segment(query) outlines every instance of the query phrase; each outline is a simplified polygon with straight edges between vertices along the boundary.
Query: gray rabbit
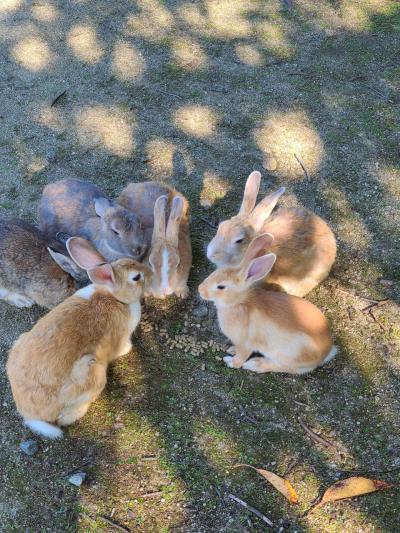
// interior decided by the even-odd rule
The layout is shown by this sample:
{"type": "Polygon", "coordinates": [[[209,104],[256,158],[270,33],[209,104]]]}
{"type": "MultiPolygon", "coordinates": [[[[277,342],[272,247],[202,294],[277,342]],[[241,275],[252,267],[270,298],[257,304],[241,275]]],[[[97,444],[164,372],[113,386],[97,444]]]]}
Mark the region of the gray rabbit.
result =
{"type": "Polygon", "coordinates": [[[54,239],[59,232],[66,233],[71,236],[80,236],[89,240],[108,261],[113,261],[122,257],[131,257],[139,261],[144,255],[147,247],[144,232],[140,222],[136,215],[125,208],[109,200],[100,189],[90,182],[71,178],[68,178],[45,186],[39,206],[38,219],[40,228],[48,238],[54,239]]]}
{"type": "Polygon", "coordinates": [[[74,293],[86,279],[86,273],[76,265],[72,259],[62,252],[63,249],[59,243],[49,242],[39,230],[26,222],[15,218],[7,220],[0,218],[0,298],[18,307],[29,307],[35,303],[48,308],[52,308],[74,293]]]}

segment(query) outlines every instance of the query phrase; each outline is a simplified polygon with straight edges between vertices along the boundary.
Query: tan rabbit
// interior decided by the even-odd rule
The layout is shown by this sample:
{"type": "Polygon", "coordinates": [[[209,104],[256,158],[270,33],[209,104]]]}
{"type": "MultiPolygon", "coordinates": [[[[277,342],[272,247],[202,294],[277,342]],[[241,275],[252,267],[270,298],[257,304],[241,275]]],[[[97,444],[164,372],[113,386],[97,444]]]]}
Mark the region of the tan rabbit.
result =
{"type": "Polygon", "coordinates": [[[30,307],[35,303],[48,308],[52,308],[74,293],[86,280],[86,273],[76,265],[68,255],[64,247],[54,241],[49,241],[37,228],[22,220],[14,218],[10,219],[0,219],[0,298],[18,307],[30,307]]]}
{"type": "Polygon", "coordinates": [[[237,215],[221,223],[214,238],[210,242],[207,249],[207,258],[219,267],[224,266],[235,266],[240,263],[251,240],[262,233],[270,233],[274,238],[268,249],[277,256],[277,260],[268,278],[268,283],[280,285],[287,293],[298,296],[304,296],[325,279],[328,275],[336,257],[336,240],[329,226],[318,216],[304,209],[282,208],[271,214],[279,198],[285,191],[283,187],[265,198],[256,207],[256,200],[260,185],[261,174],[255,170],[248,177],[240,210],[237,215]]]}
{"type": "Polygon", "coordinates": [[[81,289],[40,319],[30,332],[22,334],[11,349],[7,364],[7,372],[16,405],[26,424],[31,430],[45,437],[54,438],[63,436],[60,427],[71,424],[85,414],[89,406],[99,395],[105,386],[107,366],[114,359],[128,352],[131,348],[130,337],[140,320],[141,312],[140,299],[144,289],[145,279],[150,273],[148,268],[132,259],[122,258],[110,264],[83,238],[73,237],[67,241],[68,252],[80,266],[86,270],[93,284],[81,289]]]}
{"type": "Polygon", "coordinates": [[[154,207],[157,199],[161,196],[166,196],[168,199],[166,210],[166,216],[169,217],[172,201],[176,197],[180,197],[183,202],[183,210],[181,224],[189,226],[189,204],[187,199],[179,192],[170,186],[164,183],[152,181],[137,183],[129,183],[121,193],[117,199],[117,203],[133,213],[137,216],[145,232],[147,246],[149,247],[152,241],[154,222],[154,207]]]}
{"type": "Polygon", "coordinates": [[[191,244],[186,214],[187,209],[181,196],[175,196],[172,201],[172,205],[167,224],[166,220],[166,210],[168,199],[165,195],[156,200],[154,207],[154,225],[150,253],[148,261],[153,273],[151,285],[149,291],[153,296],[162,297],[175,293],[179,297],[186,297],[189,291],[187,283],[192,262],[191,244]]]}
{"type": "Polygon", "coordinates": [[[231,341],[234,345],[230,351],[234,356],[227,356],[223,359],[229,367],[246,369],[261,373],[266,372],[283,372],[297,374],[309,372],[333,358],[337,350],[332,341],[327,320],[318,308],[306,300],[280,292],[269,291],[257,282],[265,278],[275,263],[276,257],[273,253],[259,256],[271,240],[269,234],[259,236],[252,241],[240,265],[236,267],[220,268],[210,275],[199,287],[199,292],[202,298],[214,302],[217,309],[218,319],[221,330],[231,341]],[[262,356],[249,359],[253,352],[259,352],[262,356]]]}

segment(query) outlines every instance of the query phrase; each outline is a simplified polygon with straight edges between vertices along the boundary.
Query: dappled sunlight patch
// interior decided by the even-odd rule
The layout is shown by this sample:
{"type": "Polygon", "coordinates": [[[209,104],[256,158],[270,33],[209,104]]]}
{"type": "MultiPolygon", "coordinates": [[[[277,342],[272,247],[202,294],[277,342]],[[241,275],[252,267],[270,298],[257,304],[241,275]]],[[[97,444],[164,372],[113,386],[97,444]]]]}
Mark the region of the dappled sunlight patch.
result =
{"type": "Polygon", "coordinates": [[[117,106],[110,107],[98,106],[94,106],[78,110],[75,117],[75,122],[78,136],[82,145],[92,148],[103,148],[115,155],[122,157],[128,157],[134,147],[133,139],[134,125],[134,121],[130,114],[125,112],[117,106]]]}
{"type": "Polygon", "coordinates": [[[225,471],[225,469],[232,466],[239,455],[239,451],[235,441],[232,436],[221,429],[221,427],[214,424],[197,422],[195,425],[194,437],[200,449],[207,460],[214,468],[225,471]]]}
{"type": "Polygon", "coordinates": [[[196,138],[208,138],[215,134],[217,125],[217,118],[215,112],[206,106],[192,105],[194,106],[187,106],[179,108],[174,115],[174,122],[176,126],[184,132],[196,138]]]}
{"type": "Polygon", "coordinates": [[[15,11],[22,6],[23,2],[23,0],[1,0],[0,5],[0,14],[15,11]]]}
{"type": "Polygon", "coordinates": [[[141,53],[131,44],[125,41],[120,40],[115,45],[113,53],[112,65],[112,69],[117,78],[123,81],[134,81],[140,79],[145,69],[146,63],[141,53]]]}
{"type": "Polygon", "coordinates": [[[294,47],[289,41],[282,28],[282,23],[263,22],[258,25],[257,32],[260,42],[269,52],[278,57],[284,59],[292,57],[295,51],[294,47]]]}
{"type": "Polygon", "coordinates": [[[181,67],[188,70],[194,70],[202,68],[207,65],[207,57],[201,49],[200,45],[193,40],[185,37],[177,37],[172,43],[172,51],[175,62],[181,67]]]}
{"type": "Polygon", "coordinates": [[[12,51],[12,57],[22,66],[30,71],[37,72],[46,69],[52,60],[52,54],[47,43],[40,37],[36,36],[29,36],[18,42],[14,47],[12,51]]]}
{"type": "Polygon", "coordinates": [[[164,175],[172,175],[173,171],[173,159],[177,146],[173,143],[160,138],[156,138],[148,142],[146,146],[146,151],[148,160],[148,164],[153,173],[164,175]]]}
{"type": "Polygon", "coordinates": [[[126,23],[126,34],[133,36],[140,36],[152,41],[160,41],[173,27],[173,17],[169,10],[157,0],[138,0],[136,3],[137,7],[141,12],[137,15],[128,15],[126,23]]]}
{"type": "Polygon", "coordinates": [[[51,22],[57,19],[59,15],[56,8],[51,4],[46,2],[42,2],[36,4],[32,6],[32,15],[37,21],[44,22],[51,22]]]}
{"type": "Polygon", "coordinates": [[[248,18],[249,13],[256,10],[257,4],[247,0],[206,0],[205,7],[207,11],[209,24],[212,26],[213,32],[217,37],[224,38],[236,38],[249,36],[252,32],[252,25],[248,18]]]}
{"type": "Polygon", "coordinates": [[[255,67],[261,66],[264,64],[264,60],[263,56],[255,46],[247,44],[242,44],[238,43],[235,47],[235,51],[236,55],[241,62],[247,65],[255,67]]]}
{"type": "Polygon", "coordinates": [[[299,111],[297,112],[276,112],[269,115],[264,122],[261,128],[255,130],[254,137],[257,144],[264,156],[264,166],[276,171],[283,177],[290,179],[301,179],[306,176],[302,164],[307,170],[308,175],[311,179],[316,177],[324,156],[324,149],[323,144],[316,130],[305,112],[299,111]]]}
{"type": "Polygon", "coordinates": [[[97,36],[95,28],[90,25],[85,25],[77,24],[71,28],[67,35],[67,43],[76,57],[78,59],[86,63],[94,64],[99,62],[103,55],[103,50],[97,36]]]}
{"type": "Polygon", "coordinates": [[[202,206],[207,208],[212,206],[216,201],[223,199],[226,195],[230,188],[229,182],[225,179],[210,171],[204,172],[202,189],[200,195],[200,203],[202,206]]]}
{"type": "Polygon", "coordinates": [[[389,14],[393,6],[392,0],[361,0],[357,2],[353,0],[343,0],[336,4],[327,0],[321,0],[317,2],[313,0],[301,0],[296,2],[299,9],[304,12],[307,19],[311,17],[316,25],[329,30],[340,29],[361,32],[369,29],[371,25],[371,20],[374,15],[380,15],[389,14]]]}
{"type": "Polygon", "coordinates": [[[377,177],[380,184],[384,186],[392,200],[396,202],[400,202],[400,168],[393,166],[388,166],[384,164],[378,164],[377,162],[376,166],[371,166],[370,170],[370,174],[377,177]]]}
{"type": "Polygon", "coordinates": [[[38,123],[56,132],[60,133],[65,130],[65,122],[63,117],[59,110],[56,109],[47,104],[43,104],[39,109],[39,110],[36,114],[35,118],[38,123]]]}

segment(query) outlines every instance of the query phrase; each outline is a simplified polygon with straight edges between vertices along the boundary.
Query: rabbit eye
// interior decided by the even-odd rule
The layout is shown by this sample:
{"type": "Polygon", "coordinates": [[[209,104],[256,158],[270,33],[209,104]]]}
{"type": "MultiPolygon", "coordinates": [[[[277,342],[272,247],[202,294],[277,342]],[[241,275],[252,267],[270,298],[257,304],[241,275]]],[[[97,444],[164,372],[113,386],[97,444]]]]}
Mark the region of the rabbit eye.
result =
{"type": "Polygon", "coordinates": [[[116,235],[120,235],[119,231],[118,231],[114,229],[112,229],[113,233],[116,235]]]}
{"type": "Polygon", "coordinates": [[[141,279],[141,275],[140,273],[138,274],[132,278],[134,282],[135,281],[139,281],[140,277],[141,279]]]}
{"type": "Polygon", "coordinates": [[[222,290],[223,290],[227,287],[224,285],[219,285],[218,284],[217,289],[222,290]]]}
{"type": "Polygon", "coordinates": [[[243,242],[244,238],[241,238],[237,240],[236,239],[235,243],[238,244],[243,242]]]}

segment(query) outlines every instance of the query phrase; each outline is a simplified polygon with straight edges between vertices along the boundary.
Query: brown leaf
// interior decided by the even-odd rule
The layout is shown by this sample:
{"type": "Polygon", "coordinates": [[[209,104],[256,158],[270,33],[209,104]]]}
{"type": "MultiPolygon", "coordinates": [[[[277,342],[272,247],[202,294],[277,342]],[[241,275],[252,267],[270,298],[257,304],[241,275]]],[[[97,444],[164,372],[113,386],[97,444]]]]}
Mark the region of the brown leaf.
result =
{"type": "Polygon", "coordinates": [[[244,464],[238,464],[233,466],[234,468],[243,467],[251,468],[257,472],[272,485],[282,494],[287,498],[289,502],[294,504],[298,502],[298,496],[295,490],[289,481],[267,470],[263,469],[256,468],[250,465],[244,464]]]}
{"type": "Polygon", "coordinates": [[[347,498],[350,498],[385,489],[393,487],[393,485],[381,480],[372,480],[364,477],[360,477],[352,477],[339,481],[335,483],[325,491],[320,504],[331,502],[347,498]]]}

